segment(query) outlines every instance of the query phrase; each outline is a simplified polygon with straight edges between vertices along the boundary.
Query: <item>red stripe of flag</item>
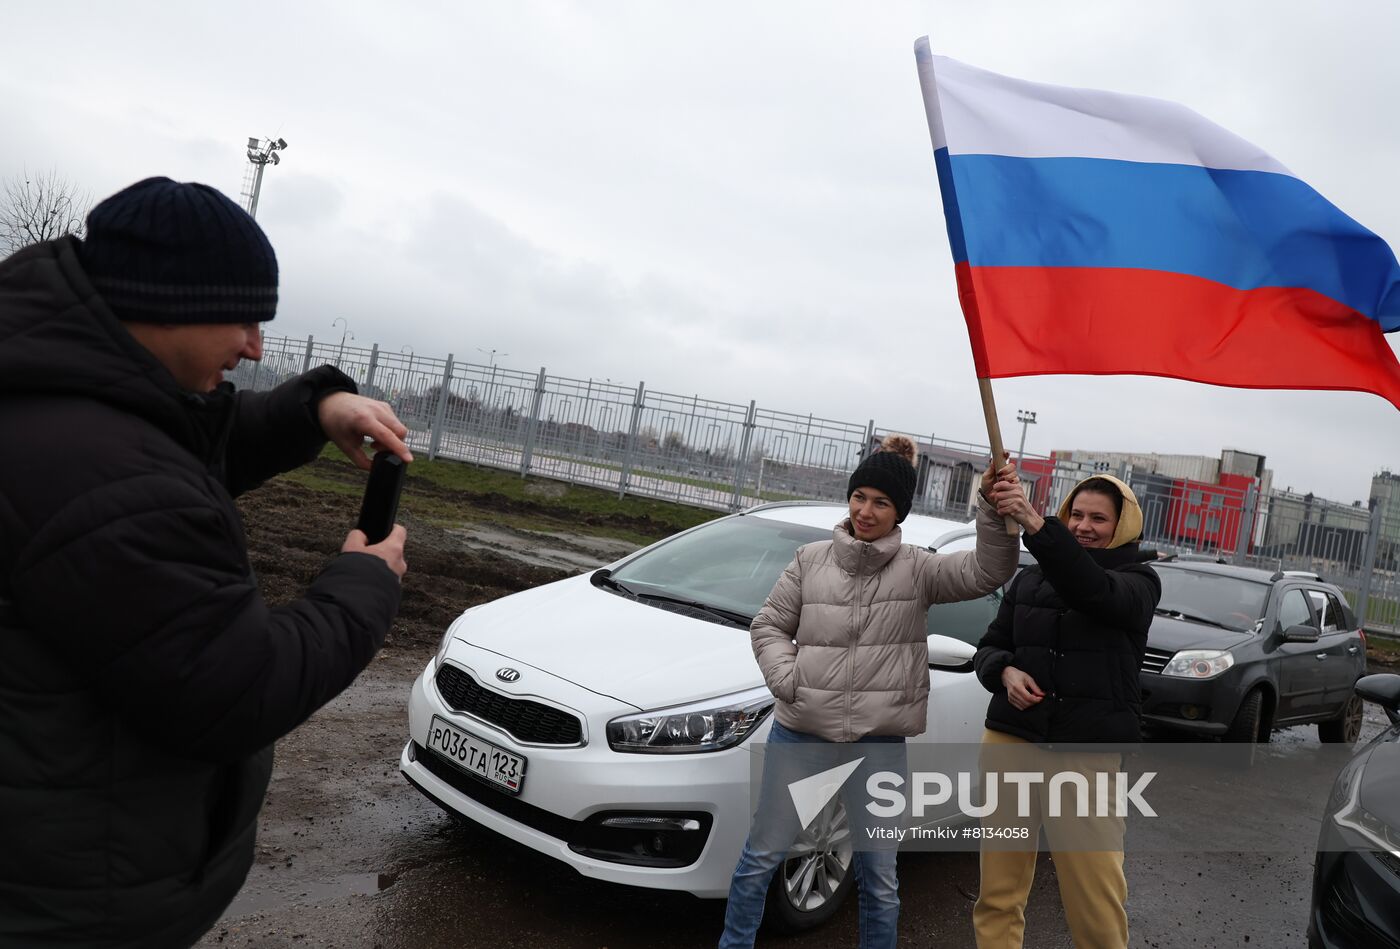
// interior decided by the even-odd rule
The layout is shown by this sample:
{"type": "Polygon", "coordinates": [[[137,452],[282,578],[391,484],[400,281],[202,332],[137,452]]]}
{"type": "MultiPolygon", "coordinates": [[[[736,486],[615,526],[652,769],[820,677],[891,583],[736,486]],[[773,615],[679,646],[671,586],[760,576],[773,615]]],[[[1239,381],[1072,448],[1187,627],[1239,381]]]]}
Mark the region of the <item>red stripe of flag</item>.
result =
{"type": "Polygon", "coordinates": [[[958,292],[968,326],[978,377],[997,378],[1049,373],[1154,375],[1235,387],[1366,391],[1379,394],[1400,409],[1400,366],[1377,322],[1315,291],[1295,288],[1237,289],[1199,277],[1159,271],[1117,268],[971,267],[965,262],[956,264],[958,292]]]}

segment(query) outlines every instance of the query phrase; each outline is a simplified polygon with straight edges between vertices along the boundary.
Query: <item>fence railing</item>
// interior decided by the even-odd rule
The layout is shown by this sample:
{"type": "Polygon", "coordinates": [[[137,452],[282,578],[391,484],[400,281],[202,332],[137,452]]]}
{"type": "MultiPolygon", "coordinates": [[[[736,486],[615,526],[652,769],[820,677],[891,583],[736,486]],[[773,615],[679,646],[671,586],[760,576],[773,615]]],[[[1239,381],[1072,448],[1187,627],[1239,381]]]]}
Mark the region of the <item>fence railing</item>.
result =
{"type": "MultiPolygon", "coordinates": [[[[920,447],[915,511],[964,521],[972,515],[977,479],[990,458],[989,447],[910,431],[778,410],[604,380],[573,378],[428,356],[283,337],[265,337],[261,363],[242,363],[230,379],[241,388],[268,389],[315,365],[330,362],[354,378],[362,393],[387,401],[409,428],[409,445],[418,452],[637,495],[728,511],[786,498],[844,501],[848,474],[871,447],[892,430],[911,436],[920,447]]],[[[1145,543],[1173,552],[1211,555],[1244,565],[1317,571],[1343,588],[1372,631],[1400,631],[1400,503],[1367,508],[1279,492],[1268,494],[1170,479],[1121,465],[1111,470],[1027,453],[1022,460],[1022,477],[1038,510],[1052,512],[1077,481],[1105,470],[1131,484],[1143,507],[1145,543]]]]}

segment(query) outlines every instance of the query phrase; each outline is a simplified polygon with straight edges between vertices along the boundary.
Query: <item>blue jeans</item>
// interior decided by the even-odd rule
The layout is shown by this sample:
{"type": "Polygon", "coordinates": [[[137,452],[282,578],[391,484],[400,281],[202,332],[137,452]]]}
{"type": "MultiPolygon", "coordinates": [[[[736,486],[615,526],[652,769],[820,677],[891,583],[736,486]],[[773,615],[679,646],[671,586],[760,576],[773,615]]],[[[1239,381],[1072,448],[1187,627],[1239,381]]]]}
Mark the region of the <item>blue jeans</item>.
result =
{"type": "Polygon", "coordinates": [[[879,770],[905,771],[904,738],[895,736],[868,736],[855,743],[836,743],[785,728],[775,720],[768,738],[759,802],[750,832],[732,878],[720,949],[746,949],[753,947],[771,881],[786,858],[789,849],[803,831],[788,787],[792,782],[858,757],[864,758],[841,788],[853,837],[852,869],[859,898],[859,949],[892,949],[896,944],[899,905],[896,866],[897,849],[895,843],[872,844],[866,828],[890,823],[872,819],[864,807],[863,789],[868,775],[879,770]],[[818,745],[826,747],[805,749],[801,760],[782,754],[786,745],[818,745]],[[861,749],[864,754],[853,752],[853,744],[881,744],[891,746],[876,753],[861,749]]]}

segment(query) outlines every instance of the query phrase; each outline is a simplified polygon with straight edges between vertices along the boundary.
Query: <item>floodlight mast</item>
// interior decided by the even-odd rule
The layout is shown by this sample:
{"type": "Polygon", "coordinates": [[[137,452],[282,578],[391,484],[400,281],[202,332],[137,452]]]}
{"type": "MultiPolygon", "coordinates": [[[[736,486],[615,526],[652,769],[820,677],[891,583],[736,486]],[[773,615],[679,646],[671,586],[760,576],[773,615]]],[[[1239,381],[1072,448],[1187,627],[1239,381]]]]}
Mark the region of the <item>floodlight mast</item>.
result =
{"type": "Polygon", "coordinates": [[[279,151],[287,147],[286,141],[280,137],[276,140],[248,137],[246,153],[250,166],[246,176],[243,195],[247,201],[245,208],[251,217],[255,218],[259,199],[263,174],[266,166],[269,162],[275,165],[280,163],[279,151]]]}

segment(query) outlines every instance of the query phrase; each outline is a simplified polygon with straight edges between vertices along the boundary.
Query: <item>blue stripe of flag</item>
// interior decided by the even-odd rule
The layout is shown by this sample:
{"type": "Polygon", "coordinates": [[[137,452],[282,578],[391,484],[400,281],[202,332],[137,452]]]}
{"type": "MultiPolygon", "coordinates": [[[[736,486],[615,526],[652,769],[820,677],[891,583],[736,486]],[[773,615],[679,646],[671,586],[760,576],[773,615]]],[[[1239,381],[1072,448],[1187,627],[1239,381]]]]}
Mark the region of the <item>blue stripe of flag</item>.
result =
{"type": "Polygon", "coordinates": [[[1210,169],[1197,166],[1086,158],[1020,158],[992,155],[949,155],[944,147],[935,153],[954,258],[974,266],[1021,266],[1137,268],[1194,275],[1243,290],[1265,287],[1300,287],[1326,295],[1379,322],[1384,331],[1400,329],[1400,267],[1388,245],[1296,177],[1266,172],[1210,169]]]}

